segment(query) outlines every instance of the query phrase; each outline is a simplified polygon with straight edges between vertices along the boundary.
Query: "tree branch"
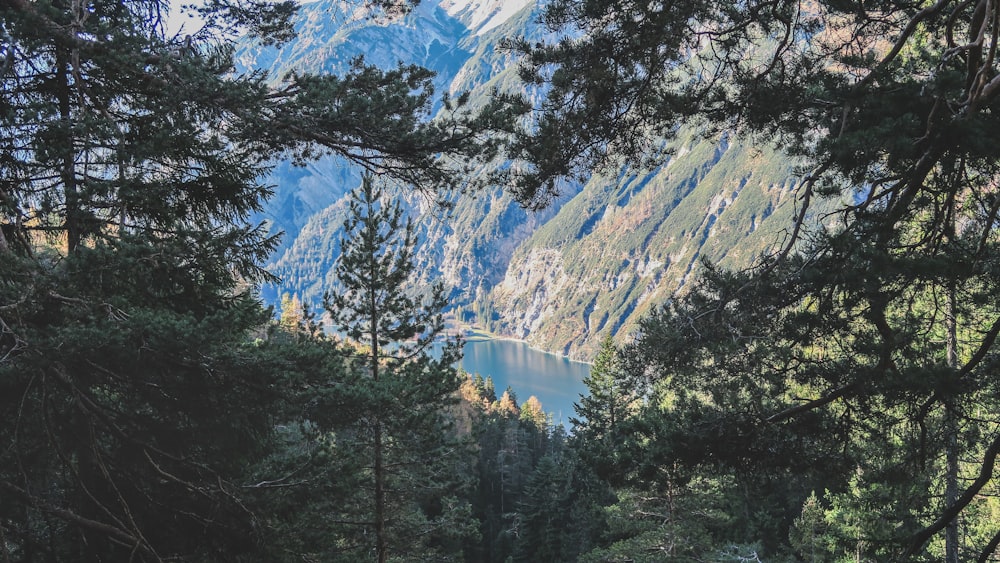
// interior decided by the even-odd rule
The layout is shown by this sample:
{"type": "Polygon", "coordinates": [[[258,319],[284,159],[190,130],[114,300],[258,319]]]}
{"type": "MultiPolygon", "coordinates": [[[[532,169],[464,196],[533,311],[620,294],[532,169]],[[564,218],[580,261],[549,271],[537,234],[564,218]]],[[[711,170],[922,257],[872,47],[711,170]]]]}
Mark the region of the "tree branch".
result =
{"type": "Polygon", "coordinates": [[[986,450],[979,475],[973,483],[953,505],[947,508],[935,522],[922,530],[911,536],[909,545],[902,554],[899,560],[907,560],[919,551],[922,547],[933,535],[942,530],[974,499],[979,492],[992,478],[997,455],[1000,454],[1000,434],[998,434],[986,450]]]}
{"type": "Polygon", "coordinates": [[[146,542],[122,529],[117,527],[83,517],[67,509],[56,507],[43,502],[37,497],[5,480],[0,480],[0,488],[7,491],[37,509],[48,513],[84,528],[96,531],[122,542],[127,545],[133,546],[145,553],[153,557],[158,561],[162,561],[146,542]]]}
{"type": "Polygon", "coordinates": [[[800,405],[781,411],[765,419],[766,422],[771,423],[778,422],[792,417],[799,414],[825,405],[850,394],[861,386],[860,382],[855,382],[841,387],[827,395],[800,405]]]}
{"type": "Polygon", "coordinates": [[[983,340],[980,346],[969,360],[964,364],[959,373],[959,377],[963,377],[967,375],[982,361],[992,348],[995,341],[1000,331],[1000,317],[993,324],[983,340]]]}
{"type": "Polygon", "coordinates": [[[938,13],[953,1],[951,0],[939,0],[935,5],[926,7],[911,18],[891,49],[873,70],[858,83],[859,88],[867,85],[874,81],[878,73],[883,69],[899,54],[918,26],[923,20],[938,13]]]}
{"type": "Polygon", "coordinates": [[[986,563],[991,560],[998,547],[1000,547],[1000,531],[997,531],[987,545],[982,550],[977,560],[977,563],[986,563]]]}

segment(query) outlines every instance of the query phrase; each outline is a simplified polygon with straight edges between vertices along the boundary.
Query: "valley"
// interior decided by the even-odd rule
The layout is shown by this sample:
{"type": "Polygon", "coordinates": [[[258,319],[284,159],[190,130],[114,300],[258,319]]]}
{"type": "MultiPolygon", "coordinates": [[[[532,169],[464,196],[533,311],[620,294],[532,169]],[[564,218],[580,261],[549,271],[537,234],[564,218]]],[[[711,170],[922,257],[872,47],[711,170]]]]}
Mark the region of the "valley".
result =
{"type": "MultiPolygon", "coordinates": [[[[419,187],[399,186],[398,197],[406,201],[421,240],[417,258],[420,284],[440,279],[450,288],[451,309],[466,321],[502,336],[524,340],[534,347],[581,360],[593,359],[599,341],[608,333],[622,339],[636,329],[638,320],[686,286],[703,259],[740,268],[778,244],[795,211],[792,192],[798,181],[793,165],[770,147],[742,143],[728,135],[705,137],[692,127],[678,132],[668,160],[646,168],[613,167],[558,186],[560,195],[540,212],[522,208],[502,186],[447,196],[451,210],[441,210],[419,187]]],[[[248,45],[238,55],[242,64],[268,70],[275,77],[296,69],[340,71],[361,53],[368,61],[389,67],[398,62],[422,65],[436,72],[436,88],[454,97],[466,91],[474,108],[494,91],[522,87],[516,80],[516,57],[499,46],[507,38],[541,39],[545,33],[536,22],[539,8],[532,2],[424,2],[398,22],[367,22],[326,1],[304,5],[297,40],[277,50],[248,45]]],[[[329,156],[302,167],[279,161],[270,180],[277,192],[262,218],[286,235],[268,267],[283,280],[279,286],[265,286],[262,296],[271,303],[287,292],[315,306],[334,281],[331,270],[339,251],[337,242],[345,214],[344,195],[359,183],[359,171],[329,156]]]]}

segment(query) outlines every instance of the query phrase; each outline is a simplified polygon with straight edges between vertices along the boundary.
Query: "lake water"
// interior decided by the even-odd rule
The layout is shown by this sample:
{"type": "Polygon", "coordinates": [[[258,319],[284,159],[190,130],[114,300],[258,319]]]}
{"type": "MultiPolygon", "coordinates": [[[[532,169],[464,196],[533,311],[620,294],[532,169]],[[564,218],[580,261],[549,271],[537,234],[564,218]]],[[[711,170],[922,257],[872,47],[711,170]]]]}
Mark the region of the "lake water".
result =
{"type": "Polygon", "coordinates": [[[539,399],[545,411],[551,414],[554,421],[569,426],[569,416],[575,416],[573,405],[587,389],[582,380],[590,373],[590,364],[571,361],[563,357],[535,350],[522,342],[506,340],[467,341],[464,346],[464,357],[460,364],[465,371],[492,377],[498,398],[509,385],[514,390],[519,405],[533,395],[539,399]]]}

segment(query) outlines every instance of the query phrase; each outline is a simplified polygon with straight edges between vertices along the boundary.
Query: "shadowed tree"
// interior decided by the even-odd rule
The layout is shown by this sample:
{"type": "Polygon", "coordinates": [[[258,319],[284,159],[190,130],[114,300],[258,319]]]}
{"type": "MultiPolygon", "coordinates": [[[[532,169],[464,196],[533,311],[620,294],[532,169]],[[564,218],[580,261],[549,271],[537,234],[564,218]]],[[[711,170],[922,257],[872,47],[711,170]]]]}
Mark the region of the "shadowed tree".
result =
{"type": "Polygon", "coordinates": [[[443,285],[433,285],[426,303],[419,303],[410,293],[414,266],[412,256],[415,240],[411,223],[403,220],[399,202],[388,201],[371,176],[364,176],[361,188],[353,192],[336,270],[341,287],[326,297],[326,308],[336,326],[356,348],[352,354],[355,377],[347,384],[358,419],[341,428],[332,428],[338,440],[349,444],[342,455],[362,456],[371,493],[360,502],[361,513],[352,516],[364,525],[354,533],[363,538],[365,529],[371,529],[371,540],[361,539],[358,554],[372,550],[380,563],[395,557],[415,557],[423,550],[457,548],[464,530],[470,526],[468,507],[453,498],[462,480],[461,467],[466,452],[453,431],[448,408],[456,402],[461,380],[453,366],[460,354],[460,342],[450,341],[436,360],[430,356],[430,348],[444,327],[440,309],[445,305],[443,285]]]}
{"type": "MultiPolygon", "coordinates": [[[[867,3],[777,1],[732,3],[707,0],[640,3],[560,0],[547,5],[543,20],[568,37],[557,42],[517,45],[526,55],[521,75],[529,82],[549,86],[531,131],[513,151],[525,161],[517,193],[527,205],[545,204],[557,179],[616,162],[639,164],[670,156],[663,142],[683,120],[701,123],[709,132],[730,128],[754,140],[776,144],[804,166],[797,186],[799,207],[780,246],[745,273],[709,269],[702,283],[648,319],[628,357],[636,359],[634,382],[646,401],[636,442],[664,452],[663,467],[677,462],[725,475],[746,475],[751,468],[786,482],[805,480],[787,501],[799,507],[780,516],[787,529],[817,479],[876,524],[866,530],[867,558],[989,559],[1000,543],[1000,532],[974,515],[988,512],[988,497],[996,487],[993,469],[1000,446],[996,413],[1000,397],[992,377],[1000,319],[994,264],[1000,256],[996,219],[1000,208],[1000,63],[997,59],[998,6],[989,0],[867,3]],[[824,196],[835,211],[817,221],[815,200],[824,196]],[[958,526],[964,521],[966,539],[960,547],[958,526]]],[[[778,531],[769,542],[788,540],[778,531]]]]}
{"type": "Polygon", "coordinates": [[[201,32],[186,38],[166,36],[162,25],[168,6],[162,2],[11,0],[0,3],[0,268],[0,512],[0,545],[6,558],[21,560],[233,559],[258,549],[258,519],[244,499],[240,473],[270,445],[275,404],[284,390],[282,362],[266,356],[254,338],[268,316],[254,296],[255,284],[271,278],[258,266],[274,245],[274,237],[250,221],[271,191],[259,181],[276,154],[301,158],[332,151],[362,166],[383,168],[397,178],[420,181],[429,189],[456,183],[460,177],[439,158],[479,154],[472,122],[452,115],[433,125],[427,119],[433,97],[429,72],[414,67],[380,70],[360,62],[342,76],[293,76],[273,84],[263,72],[235,73],[232,43],[245,32],[267,43],[290,39],[294,3],[211,1],[199,8],[208,23],[201,32]]]}

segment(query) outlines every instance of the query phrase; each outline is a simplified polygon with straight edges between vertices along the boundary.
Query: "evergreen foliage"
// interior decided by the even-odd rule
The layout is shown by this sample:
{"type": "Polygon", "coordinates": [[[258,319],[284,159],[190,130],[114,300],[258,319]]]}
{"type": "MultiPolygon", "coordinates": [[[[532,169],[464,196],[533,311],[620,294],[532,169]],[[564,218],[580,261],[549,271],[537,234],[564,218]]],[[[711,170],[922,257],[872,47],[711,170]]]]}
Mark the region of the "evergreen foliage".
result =
{"type": "Polygon", "coordinates": [[[5,557],[20,560],[156,560],[173,557],[229,559],[258,547],[255,516],[241,501],[240,478],[244,462],[261,454],[271,429],[269,410],[275,403],[273,362],[252,345],[250,335],[267,317],[246,284],[268,277],[257,265],[273,245],[273,239],[246,222],[268,191],[257,183],[261,146],[251,139],[242,140],[239,118],[227,128],[231,105],[251,105],[261,94],[253,85],[223,78],[228,69],[224,52],[178,50],[158,33],[158,3],[80,3],[12,2],[3,7],[4,98],[0,121],[3,132],[0,249],[3,256],[0,355],[3,425],[0,482],[5,500],[0,517],[5,557]]]}
{"type": "MultiPolygon", "coordinates": [[[[828,490],[829,520],[851,530],[832,551],[872,559],[988,560],[1000,542],[998,530],[979,535],[988,515],[998,443],[997,396],[991,376],[999,327],[994,269],[997,253],[998,122],[997,7],[989,1],[889,2],[862,5],[842,2],[553,2],[547,9],[547,21],[571,37],[557,43],[519,46],[527,56],[524,78],[552,86],[535,127],[519,150],[530,166],[520,192],[527,203],[544,201],[554,180],[602,163],[639,162],[664,156],[651,141],[672,132],[681,119],[702,121],[710,130],[731,127],[777,144],[811,168],[799,185],[800,208],[781,246],[744,272],[708,268],[699,284],[648,318],[626,356],[633,361],[623,381],[642,396],[642,408],[629,422],[635,433],[618,451],[632,453],[641,491],[669,485],[669,467],[754,491],[758,524],[737,520],[727,526],[774,556],[787,548],[788,532],[812,490],[828,490]],[[821,197],[833,198],[837,209],[815,225],[806,216],[821,197]]],[[[796,550],[810,544],[799,535],[796,550]]]]}
{"type": "Polygon", "coordinates": [[[270,428],[275,360],[249,342],[248,331],[266,321],[258,302],[243,296],[225,296],[194,278],[205,273],[183,261],[190,250],[174,244],[151,245],[124,240],[88,247],[48,265],[15,258],[16,271],[5,268],[4,301],[17,304],[16,316],[4,318],[11,344],[0,367],[4,446],[0,485],[5,500],[0,514],[5,554],[14,560],[155,560],[168,557],[234,558],[258,546],[254,514],[241,502],[242,466],[262,453],[270,428]],[[186,285],[197,288],[201,296],[189,296],[178,290],[186,285]]]}
{"type": "Polygon", "coordinates": [[[275,491],[285,483],[280,449],[305,444],[290,428],[314,432],[303,420],[305,389],[329,394],[331,384],[318,385],[317,372],[342,381],[344,368],[320,345],[309,313],[285,319],[302,334],[275,339],[264,329],[269,316],[254,296],[256,284],[272,278],[259,265],[275,244],[275,237],[249,221],[271,191],[259,181],[275,154],[288,153],[303,159],[324,151],[336,152],[363,166],[383,168],[399,180],[421,179],[429,190],[458,180],[439,157],[482,155],[465,117],[430,125],[425,121],[433,96],[426,71],[407,67],[384,71],[359,63],[343,77],[295,75],[273,84],[263,73],[234,73],[232,41],[245,32],[267,43],[289,39],[293,3],[211,1],[198,8],[207,23],[199,34],[183,38],[164,35],[165,2],[76,2],[11,0],[0,7],[0,272],[0,496],[0,552],[4,561],[235,560],[268,551],[267,538],[284,523],[275,491]]]}
{"type": "Polygon", "coordinates": [[[570,418],[579,454],[602,479],[613,481],[620,468],[616,458],[622,455],[621,446],[626,436],[627,420],[633,414],[639,397],[631,393],[625,385],[625,371],[612,338],[609,334],[604,339],[588,376],[584,381],[588,388],[588,395],[581,397],[579,403],[574,405],[577,416],[570,418]]]}
{"type": "MultiPolygon", "coordinates": [[[[435,358],[428,351],[442,329],[443,288],[432,286],[423,304],[406,291],[414,273],[413,227],[367,174],[352,200],[336,270],[342,286],[324,304],[345,341],[326,337],[309,310],[288,295],[274,324],[253,293],[270,276],[258,266],[276,240],[249,220],[270,190],[259,182],[273,153],[303,161],[327,152],[431,191],[455,185],[475,159],[492,159],[528,102],[504,94],[473,117],[460,96],[433,123],[426,120],[434,96],[429,71],[408,65],[385,71],[357,60],[343,76],[292,74],[273,84],[263,73],[234,74],[231,39],[246,31],[266,43],[288,41],[294,5],[213,0],[197,8],[208,21],[204,33],[184,39],[164,36],[160,2],[76,2],[9,0],[0,7],[0,337],[0,552],[4,561],[465,559],[478,561],[757,560],[990,560],[1000,544],[995,463],[1000,450],[1000,390],[994,376],[1000,322],[997,217],[1000,212],[1000,63],[996,58],[1000,6],[987,0],[877,3],[552,1],[545,23],[568,34],[558,43],[521,44],[524,79],[548,89],[532,128],[506,149],[524,162],[509,169],[524,206],[547,204],[561,178],[616,163],[657,164],[680,120],[698,120],[712,131],[731,126],[777,144],[813,169],[801,178],[799,211],[782,245],[748,270],[733,272],[707,264],[699,282],[645,319],[635,341],[620,351],[604,341],[567,437],[532,396],[520,405],[513,388],[497,396],[491,380],[476,376],[463,388],[454,342],[435,358]],[[839,209],[814,225],[805,220],[823,195],[839,209]]],[[[389,17],[407,2],[374,2],[389,17]]]]}
{"type": "Polygon", "coordinates": [[[475,469],[477,487],[471,494],[473,513],[479,524],[479,541],[466,543],[465,561],[501,562],[510,561],[573,561],[596,544],[604,525],[601,505],[609,501],[610,492],[579,459],[562,426],[553,424],[548,417],[538,415],[541,405],[534,396],[525,401],[526,408],[519,409],[511,402],[509,388],[500,399],[489,400],[485,395],[474,392],[469,401],[475,406],[473,429],[478,457],[475,469]]]}
{"type": "Polygon", "coordinates": [[[349,532],[349,547],[341,557],[349,558],[372,552],[380,563],[393,558],[425,557],[437,549],[442,557],[460,548],[463,533],[472,526],[464,503],[455,498],[463,482],[464,447],[453,429],[448,410],[454,403],[461,382],[453,365],[460,355],[460,341],[449,342],[436,360],[430,356],[430,347],[444,328],[441,312],[444,302],[444,285],[435,284],[426,303],[418,303],[406,292],[414,266],[411,256],[415,242],[410,221],[403,222],[399,202],[387,201],[371,176],[364,176],[362,186],[352,195],[350,216],[345,224],[337,273],[343,288],[325,299],[327,312],[353,348],[350,380],[343,381],[346,411],[338,408],[335,418],[350,413],[351,419],[327,425],[338,455],[351,459],[359,470],[360,496],[344,504],[344,517],[355,530],[349,532]]]}

